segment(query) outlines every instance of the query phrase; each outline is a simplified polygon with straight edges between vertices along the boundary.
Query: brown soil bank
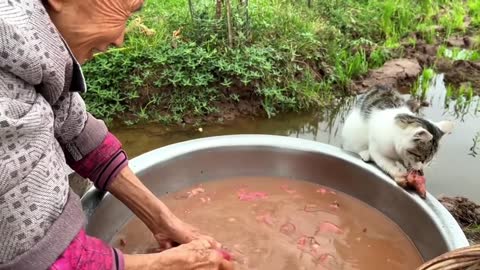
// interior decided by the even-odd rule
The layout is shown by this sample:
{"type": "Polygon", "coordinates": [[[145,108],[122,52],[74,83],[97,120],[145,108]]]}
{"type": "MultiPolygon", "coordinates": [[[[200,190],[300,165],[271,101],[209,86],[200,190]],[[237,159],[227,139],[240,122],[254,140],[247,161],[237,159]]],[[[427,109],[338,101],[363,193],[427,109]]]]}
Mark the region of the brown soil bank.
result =
{"type": "Polygon", "coordinates": [[[438,200],[449,210],[449,211],[461,226],[465,233],[471,244],[480,244],[480,205],[479,205],[468,199],[463,197],[443,197],[438,200]]]}
{"type": "MultiPolygon", "coordinates": [[[[403,58],[394,59],[386,62],[382,67],[372,70],[365,76],[355,81],[351,88],[356,93],[362,93],[366,91],[374,85],[386,85],[396,88],[403,93],[409,93],[412,86],[416,79],[420,76],[423,68],[434,67],[438,73],[443,73],[445,82],[456,87],[469,82],[476,94],[480,94],[480,61],[476,61],[458,60],[454,61],[449,59],[437,57],[438,45],[427,44],[423,41],[419,40],[417,44],[413,45],[409,44],[403,44],[403,58]]],[[[450,38],[446,43],[449,47],[469,48],[471,44],[470,37],[450,38]]]]}
{"type": "Polygon", "coordinates": [[[436,61],[436,67],[438,71],[445,74],[444,77],[445,81],[454,85],[457,86],[461,85],[463,83],[470,83],[474,90],[475,90],[476,94],[480,94],[480,62],[467,61],[461,60],[453,61],[443,60],[444,59],[436,61]]]}
{"type": "Polygon", "coordinates": [[[422,69],[419,63],[416,59],[401,58],[388,61],[381,67],[370,71],[364,80],[358,82],[353,86],[353,90],[358,93],[361,93],[376,85],[384,85],[393,87],[400,90],[401,92],[408,93],[412,84],[418,77],[422,70],[422,69]]]}

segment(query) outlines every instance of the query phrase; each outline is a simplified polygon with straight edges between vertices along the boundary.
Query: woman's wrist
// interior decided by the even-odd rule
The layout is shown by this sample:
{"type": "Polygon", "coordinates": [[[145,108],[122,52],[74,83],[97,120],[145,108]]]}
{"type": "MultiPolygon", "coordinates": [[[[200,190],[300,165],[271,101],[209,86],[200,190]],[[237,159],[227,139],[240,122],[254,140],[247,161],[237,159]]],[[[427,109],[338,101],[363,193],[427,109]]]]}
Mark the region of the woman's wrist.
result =
{"type": "Polygon", "coordinates": [[[128,166],[121,170],[114,181],[109,185],[108,190],[110,192],[118,199],[124,203],[135,215],[141,219],[154,234],[162,230],[173,227],[179,220],[168,208],[165,204],[158,199],[135,175],[128,166]]]}
{"type": "Polygon", "coordinates": [[[162,264],[161,254],[145,254],[131,255],[125,254],[124,256],[125,266],[125,270],[142,270],[149,269],[154,270],[159,269],[157,270],[163,269],[161,268],[166,269],[162,264]]]}

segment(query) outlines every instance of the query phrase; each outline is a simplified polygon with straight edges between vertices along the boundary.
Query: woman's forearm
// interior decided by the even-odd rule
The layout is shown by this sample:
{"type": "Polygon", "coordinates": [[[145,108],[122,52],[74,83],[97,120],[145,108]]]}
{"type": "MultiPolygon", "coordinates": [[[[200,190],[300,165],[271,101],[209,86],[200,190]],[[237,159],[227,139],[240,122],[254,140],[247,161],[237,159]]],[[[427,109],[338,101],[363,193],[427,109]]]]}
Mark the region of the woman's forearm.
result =
{"type": "Polygon", "coordinates": [[[126,165],[108,187],[108,191],[121,201],[138,217],[145,223],[150,230],[154,233],[163,228],[168,228],[174,225],[173,222],[177,219],[164,203],[163,203],[139,180],[130,168],[126,165]]]}
{"type": "MultiPolygon", "coordinates": [[[[133,255],[124,254],[123,257],[124,255],[125,270],[137,270],[152,269],[156,269],[158,268],[151,267],[152,255],[147,254],[143,254],[133,255]]],[[[152,265],[155,266],[157,265],[152,265]]]]}

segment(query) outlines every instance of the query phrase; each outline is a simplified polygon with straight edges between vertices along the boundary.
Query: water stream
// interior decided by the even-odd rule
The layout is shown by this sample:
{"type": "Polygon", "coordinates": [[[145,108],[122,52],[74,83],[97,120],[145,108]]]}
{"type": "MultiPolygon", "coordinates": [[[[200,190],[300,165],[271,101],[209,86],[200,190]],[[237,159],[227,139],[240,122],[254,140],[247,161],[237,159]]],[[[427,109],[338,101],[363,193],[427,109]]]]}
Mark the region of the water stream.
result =
{"type": "MultiPolygon", "coordinates": [[[[480,97],[475,97],[468,102],[450,101],[447,96],[447,91],[443,82],[443,76],[439,74],[434,81],[427,93],[427,99],[430,103],[429,107],[422,108],[420,114],[434,121],[445,119],[455,121],[455,128],[453,133],[444,137],[438,154],[431,166],[425,170],[428,191],[435,196],[464,196],[480,203],[480,154],[480,131],[480,97]]],[[[354,98],[349,98],[325,111],[296,114],[286,114],[270,119],[240,119],[217,125],[202,126],[202,133],[196,128],[165,128],[159,124],[139,125],[131,127],[120,126],[112,128],[112,132],[121,140],[130,158],[146,152],[169,144],[202,137],[233,134],[270,134],[296,137],[341,146],[340,132],[344,120],[354,102],[354,98]]]]}

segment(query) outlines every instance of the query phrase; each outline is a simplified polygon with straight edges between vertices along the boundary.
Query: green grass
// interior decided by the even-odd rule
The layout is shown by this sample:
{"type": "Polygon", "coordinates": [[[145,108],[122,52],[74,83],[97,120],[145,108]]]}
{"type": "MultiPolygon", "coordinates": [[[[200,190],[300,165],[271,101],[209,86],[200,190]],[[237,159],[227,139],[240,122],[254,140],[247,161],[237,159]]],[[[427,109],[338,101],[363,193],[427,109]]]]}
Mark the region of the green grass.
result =
{"type": "Polygon", "coordinates": [[[457,120],[458,119],[462,121],[467,116],[472,114],[477,115],[478,112],[480,112],[480,98],[475,95],[472,85],[469,83],[465,83],[457,87],[450,85],[446,85],[446,96],[444,105],[446,109],[450,108],[449,110],[457,120]]]}
{"type": "Polygon", "coordinates": [[[465,24],[465,20],[467,13],[466,6],[462,2],[456,1],[452,1],[449,5],[448,3],[449,9],[445,10],[441,16],[439,21],[446,31],[447,37],[451,35],[456,31],[464,32],[466,29],[465,24]]]}
{"type": "Polygon", "coordinates": [[[130,20],[124,47],[98,54],[84,68],[89,90],[85,96],[88,108],[95,116],[108,120],[119,118],[131,125],[139,121],[155,121],[167,124],[182,122],[186,117],[200,118],[220,112],[222,104],[234,104],[256,101],[269,117],[285,111],[307,110],[327,105],[336,96],[344,95],[353,80],[367,73],[369,69],[379,67],[396,54],[403,40],[415,32],[432,42],[440,38],[440,34],[433,30],[436,24],[445,23],[447,35],[467,30],[459,25],[466,16],[471,16],[474,25],[479,12],[477,0],[459,5],[460,1],[432,0],[413,1],[409,0],[316,0],[310,8],[305,1],[281,0],[250,0],[246,8],[243,1],[230,1],[232,12],[228,14],[224,5],[218,18],[214,0],[201,0],[183,1],[177,0],[147,0],[142,12],[136,15],[130,20]]]}
{"type": "Polygon", "coordinates": [[[425,68],[417,80],[412,87],[412,91],[411,92],[412,96],[419,98],[421,100],[425,100],[426,98],[427,92],[431,87],[434,82],[436,75],[437,75],[435,71],[431,68],[425,68]]]}
{"type": "Polygon", "coordinates": [[[437,57],[450,59],[453,60],[461,60],[476,61],[480,60],[480,51],[476,50],[469,50],[455,47],[453,48],[447,48],[446,46],[442,45],[438,47],[437,53],[437,57]]]}
{"type": "Polygon", "coordinates": [[[466,83],[468,84],[463,84],[458,87],[457,88],[451,85],[447,85],[447,92],[446,96],[447,100],[457,99],[461,98],[468,102],[472,101],[474,94],[473,88],[470,84],[466,83]]]}
{"type": "Polygon", "coordinates": [[[472,20],[471,24],[472,23],[474,27],[480,27],[480,1],[476,0],[468,0],[467,2],[469,10],[469,14],[472,20]]]}

